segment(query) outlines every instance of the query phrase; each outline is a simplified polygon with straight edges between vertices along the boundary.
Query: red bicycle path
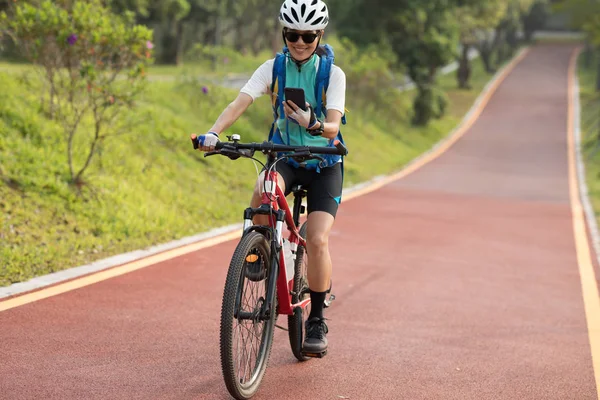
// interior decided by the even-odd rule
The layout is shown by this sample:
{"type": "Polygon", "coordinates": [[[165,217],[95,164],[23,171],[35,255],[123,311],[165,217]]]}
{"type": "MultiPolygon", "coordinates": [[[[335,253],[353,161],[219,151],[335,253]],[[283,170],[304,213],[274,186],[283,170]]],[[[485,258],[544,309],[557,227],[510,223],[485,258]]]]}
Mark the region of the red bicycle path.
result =
{"type": "MultiPolygon", "coordinates": [[[[535,46],[501,84],[471,129],[446,152],[414,173],[370,193],[342,203],[330,241],[334,267],[334,289],[337,299],[326,313],[329,320],[329,355],[300,364],[293,358],[285,331],[277,330],[268,370],[256,399],[597,399],[597,393],[574,240],[570,201],[567,150],[568,68],[573,46],[564,45],[535,46]]],[[[0,399],[229,399],[222,379],[219,358],[219,316],[226,270],[236,242],[229,241],[82,288],[0,312],[0,399]]],[[[286,325],[286,317],[279,317],[279,325],[286,325]]]]}

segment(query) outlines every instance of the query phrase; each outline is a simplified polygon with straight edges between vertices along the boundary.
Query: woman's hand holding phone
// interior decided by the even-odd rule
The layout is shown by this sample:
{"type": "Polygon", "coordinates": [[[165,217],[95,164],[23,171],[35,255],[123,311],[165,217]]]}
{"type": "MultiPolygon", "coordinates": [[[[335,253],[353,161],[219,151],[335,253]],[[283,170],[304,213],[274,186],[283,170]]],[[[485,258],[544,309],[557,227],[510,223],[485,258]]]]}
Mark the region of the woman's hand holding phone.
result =
{"type": "Polygon", "coordinates": [[[287,118],[301,126],[308,129],[312,128],[317,122],[316,117],[312,108],[309,103],[306,103],[306,111],[303,110],[290,100],[287,100],[284,104],[284,111],[287,118]]]}

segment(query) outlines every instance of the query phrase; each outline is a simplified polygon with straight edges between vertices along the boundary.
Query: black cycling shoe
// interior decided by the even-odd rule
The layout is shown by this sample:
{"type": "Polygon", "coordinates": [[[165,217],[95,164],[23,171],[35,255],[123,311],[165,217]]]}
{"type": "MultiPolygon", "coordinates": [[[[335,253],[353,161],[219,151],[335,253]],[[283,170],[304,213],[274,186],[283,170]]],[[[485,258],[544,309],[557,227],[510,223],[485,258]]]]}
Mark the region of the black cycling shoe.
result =
{"type": "Polygon", "coordinates": [[[326,353],[328,344],[326,336],[328,329],[324,318],[314,317],[306,321],[306,337],[304,342],[302,351],[306,356],[317,357],[323,357],[326,353]]]}
{"type": "Polygon", "coordinates": [[[246,277],[250,280],[256,282],[266,279],[267,272],[265,267],[260,259],[251,263],[249,262],[247,263],[245,273],[246,277]]]}

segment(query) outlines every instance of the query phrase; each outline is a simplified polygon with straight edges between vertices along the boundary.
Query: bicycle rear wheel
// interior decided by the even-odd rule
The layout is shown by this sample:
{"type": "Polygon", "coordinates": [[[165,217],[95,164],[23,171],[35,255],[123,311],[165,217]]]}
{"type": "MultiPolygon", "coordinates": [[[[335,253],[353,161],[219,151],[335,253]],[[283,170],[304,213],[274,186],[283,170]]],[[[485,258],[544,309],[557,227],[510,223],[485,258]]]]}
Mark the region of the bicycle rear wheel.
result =
{"type": "MultiPolygon", "coordinates": [[[[310,304],[304,309],[298,307],[294,310],[294,314],[288,316],[288,330],[290,343],[293,354],[300,361],[305,361],[311,358],[302,355],[302,348],[305,330],[305,323],[310,312],[310,304]]],[[[295,264],[292,299],[292,303],[297,303],[310,297],[307,274],[308,255],[304,246],[298,245],[295,264]]],[[[305,222],[302,226],[299,232],[301,237],[306,239],[306,233],[307,227],[305,222]]]]}
{"type": "Polygon", "coordinates": [[[221,313],[220,342],[221,363],[224,380],[230,394],[237,399],[249,399],[256,393],[263,378],[271,351],[276,314],[275,304],[271,304],[271,312],[269,320],[259,320],[259,313],[265,301],[271,267],[270,246],[265,236],[257,232],[251,232],[242,237],[233,255],[226,280],[221,313]]]}

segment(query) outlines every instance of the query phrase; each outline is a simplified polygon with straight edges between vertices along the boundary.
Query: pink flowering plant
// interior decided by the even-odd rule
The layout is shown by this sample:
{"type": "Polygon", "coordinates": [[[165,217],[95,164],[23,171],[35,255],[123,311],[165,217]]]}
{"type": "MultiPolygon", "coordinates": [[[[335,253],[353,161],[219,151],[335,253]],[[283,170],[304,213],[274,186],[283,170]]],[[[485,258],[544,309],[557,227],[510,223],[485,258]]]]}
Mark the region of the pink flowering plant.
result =
{"type": "Polygon", "coordinates": [[[0,31],[10,36],[21,51],[38,69],[47,89],[42,106],[50,117],[59,121],[64,127],[72,183],[82,184],[82,175],[90,163],[100,142],[107,137],[120,133],[127,127],[116,122],[124,106],[132,107],[136,98],[145,87],[147,66],[152,62],[152,31],[142,25],[135,25],[133,14],[115,15],[98,0],[42,0],[35,5],[19,1],[6,12],[0,13],[0,31]],[[91,121],[85,125],[88,129],[84,128],[83,121],[91,121]]]}

